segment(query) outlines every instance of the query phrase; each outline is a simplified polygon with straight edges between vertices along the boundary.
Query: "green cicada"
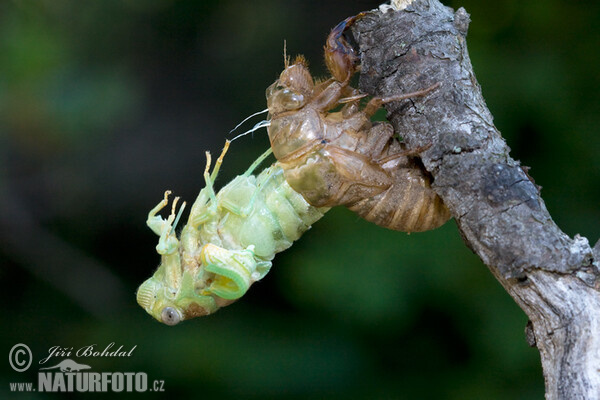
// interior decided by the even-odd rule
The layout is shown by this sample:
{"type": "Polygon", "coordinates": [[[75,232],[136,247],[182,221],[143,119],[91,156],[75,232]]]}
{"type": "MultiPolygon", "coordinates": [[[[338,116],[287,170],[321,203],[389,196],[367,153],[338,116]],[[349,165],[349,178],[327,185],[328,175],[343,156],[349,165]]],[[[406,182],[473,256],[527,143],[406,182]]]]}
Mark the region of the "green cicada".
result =
{"type": "Polygon", "coordinates": [[[330,209],[313,207],[288,185],[284,178],[282,169],[277,162],[256,176],[252,173],[270,153],[270,149],[257,159],[244,174],[238,176],[216,194],[213,185],[229,145],[228,141],[210,174],[211,157],[208,151],[204,178],[206,185],[200,192],[191,209],[188,219],[179,236],[175,229],[185,206],[184,202],[176,216],[178,197],[173,201],[170,214],[166,220],[157,214],[168,205],[170,191],[166,192],[162,201],[148,213],[147,225],[160,237],[156,250],[161,256],[161,263],[154,275],[143,283],[137,291],[137,302],[155,319],[169,325],[174,325],[181,321],[210,314],[242,297],[253,283],[263,278],[268,272],[275,254],[286,249],[330,209]]]}

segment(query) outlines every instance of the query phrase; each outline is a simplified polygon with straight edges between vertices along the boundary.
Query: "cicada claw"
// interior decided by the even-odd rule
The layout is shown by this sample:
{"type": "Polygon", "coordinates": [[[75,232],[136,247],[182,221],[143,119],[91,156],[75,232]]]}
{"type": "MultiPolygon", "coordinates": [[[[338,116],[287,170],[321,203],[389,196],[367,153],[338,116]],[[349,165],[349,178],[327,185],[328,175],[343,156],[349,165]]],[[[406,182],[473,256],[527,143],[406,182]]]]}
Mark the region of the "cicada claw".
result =
{"type": "Polygon", "coordinates": [[[362,12],[355,16],[349,17],[333,28],[327,39],[324,48],[324,56],[327,67],[335,79],[340,82],[347,82],[356,71],[357,67],[358,58],[354,49],[343,36],[344,32],[358,19],[362,18],[366,13],[362,12]]]}
{"type": "Polygon", "coordinates": [[[184,201],[180,209],[176,216],[176,210],[179,197],[176,197],[172,203],[171,212],[169,216],[166,220],[157,214],[168,205],[168,199],[172,191],[168,190],[164,192],[164,198],[149,212],[146,224],[152,231],[160,237],[158,245],[156,247],[157,252],[162,255],[170,254],[176,251],[179,243],[174,231],[184,209],[186,205],[184,201]]]}

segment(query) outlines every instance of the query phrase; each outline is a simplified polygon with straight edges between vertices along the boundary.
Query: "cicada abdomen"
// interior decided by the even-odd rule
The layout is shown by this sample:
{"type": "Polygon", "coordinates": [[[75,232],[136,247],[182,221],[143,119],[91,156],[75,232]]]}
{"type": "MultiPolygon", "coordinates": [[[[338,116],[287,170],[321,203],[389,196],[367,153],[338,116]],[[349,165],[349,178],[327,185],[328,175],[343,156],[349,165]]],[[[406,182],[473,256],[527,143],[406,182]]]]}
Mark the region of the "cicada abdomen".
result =
{"type": "Polygon", "coordinates": [[[329,36],[325,49],[326,63],[334,78],[315,84],[303,57],[299,57],[290,66],[288,61],[278,80],[267,89],[267,102],[270,118],[268,132],[273,152],[283,169],[287,182],[311,204],[318,207],[347,206],[365,219],[387,228],[408,232],[430,230],[438,227],[450,219],[450,213],[431,187],[431,181],[427,173],[414,159],[419,150],[406,150],[394,136],[393,128],[387,123],[372,123],[370,119],[383,103],[427,95],[440,85],[436,84],[422,91],[386,98],[373,97],[361,111],[358,102],[364,96],[348,84],[354,71],[356,58],[342,36],[344,30],[356,17],[351,17],[339,24],[329,36]],[[341,111],[329,111],[341,105],[341,111]]]}
{"type": "Polygon", "coordinates": [[[183,320],[210,314],[242,297],[253,283],[263,278],[269,270],[275,254],[286,249],[329,209],[313,207],[285,181],[281,167],[276,163],[255,176],[251,173],[270,152],[265,153],[243,174],[238,176],[217,193],[212,188],[228,145],[228,141],[213,171],[209,174],[210,156],[207,152],[207,165],[204,175],[206,187],[201,190],[191,209],[187,223],[178,236],[175,229],[184,205],[176,215],[177,197],[172,205],[171,213],[166,220],[156,214],[167,205],[170,192],[166,192],[164,198],[148,215],[147,225],[160,237],[157,251],[161,256],[161,263],[157,271],[139,287],[137,294],[138,303],[157,320],[169,325],[174,325],[183,320]]]}
{"type": "MultiPolygon", "coordinates": [[[[383,163],[383,168],[390,176],[392,183],[387,189],[374,196],[364,198],[354,203],[347,205],[349,209],[355,212],[363,218],[380,226],[395,230],[407,232],[418,232],[434,229],[444,224],[450,217],[449,211],[441,199],[431,188],[431,180],[416,158],[406,155],[407,151],[403,149],[398,142],[392,140],[387,149],[388,161],[383,163]]],[[[370,133],[374,134],[378,130],[375,126],[370,133]]],[[[389,124],[382,125],[390,129],[392,128],[389,124]]]]}

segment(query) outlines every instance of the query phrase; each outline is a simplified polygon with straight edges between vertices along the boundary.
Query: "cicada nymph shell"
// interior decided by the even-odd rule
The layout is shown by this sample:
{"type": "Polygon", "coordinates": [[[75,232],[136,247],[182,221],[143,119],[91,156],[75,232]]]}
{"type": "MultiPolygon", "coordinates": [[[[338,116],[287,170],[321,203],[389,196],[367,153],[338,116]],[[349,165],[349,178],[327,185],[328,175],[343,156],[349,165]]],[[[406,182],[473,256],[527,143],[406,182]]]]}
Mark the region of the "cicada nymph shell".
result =
{"type": "Polygon", "coordinates": [[[387,228],[407,232],[430,230],[439,227],[450,218],[450,213],[431,186],[431,179],[415,157],[421,149],[408,150],[395,138],[392,126],[388,122],[372,123],[370,119],[383,103],[415,97],[425,97],[437,88],[438,84],[417,92],[385,98],[374,97],[360,110],[359,101],[366,96],[350,86],[349,81],[356,69],[357,57],[342,35],[344,31],[359,16],[348,18],[333,29],[326,42],[324,59],[333,77],[321,83],[315,83],[302,56],[290,63],[286,58],[286,66],[279,78],[266,91],[270,122],[268,132],[273,152],[284,170],[284,175],[289,185],[315,207],[346,206],[367,220],[387,228]],[[340,111],[330,111],[341,105],[340,111]]]}

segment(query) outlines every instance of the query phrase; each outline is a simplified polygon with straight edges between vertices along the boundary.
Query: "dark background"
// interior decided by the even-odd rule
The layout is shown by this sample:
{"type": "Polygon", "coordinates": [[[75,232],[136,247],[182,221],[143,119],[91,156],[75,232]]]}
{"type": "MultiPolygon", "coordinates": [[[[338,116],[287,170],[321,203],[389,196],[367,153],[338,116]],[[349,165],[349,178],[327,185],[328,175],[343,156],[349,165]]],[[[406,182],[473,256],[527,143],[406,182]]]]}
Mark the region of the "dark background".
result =
{"type": "MultiPolygon", "coordinates": [[[[218,155],[229,130],[246,116],[265,107],[264,90],[281,72],[283,39],[290,54],[305,53],[315,75],[326,75],[321,53],[327,32],[345,17],[377,6],[371,1],[318,1],[3,0],[0,5],[0,260],[3,359],[15,343],[25,343],[34,351],[34,366],[24,373],[14,372],[4,360],[0,378],[0,396],[8,391],[8,382],[37,380],[37,362],[55,345],[78,348],[89,344],[137,347],[130,359],[74,358],[98,371],[145,371],[151,379],[164,379],[167,395],[205,398],[294,399],[319,398],[342,399],[543,399],[543,379],[537,350],[528,347],[523,333],[527,318],[482,264],[463,244],[453,220],[434,232],[407,235],[368,224],[343,208],[332,210],[289,250],[277,256],[271,273],[238,302],[212,316],[169,327],[157,323],[135,303],[135,289],[158,267],[157,238],[145,225],[147,213],[169,188],[190,202],[203,186],[204,150],[218,155]]],[[[472,17],[468,40],[471,59],[488,104],[515,157],[529,167],[556,222],[570,235],[580,233],[595,241],[600,221],[600,152],[599,3],[550,0],[540,2],[463,0],[444,2],[454,8],[464,6],[472,17]]],[[[220,186],[242,172],[269,144],[264,130],[233,143],[219,178],[220,186]]],[[[22,398],[54,397],[37,393],[22,398]]]]}

